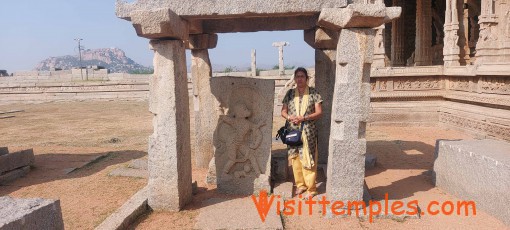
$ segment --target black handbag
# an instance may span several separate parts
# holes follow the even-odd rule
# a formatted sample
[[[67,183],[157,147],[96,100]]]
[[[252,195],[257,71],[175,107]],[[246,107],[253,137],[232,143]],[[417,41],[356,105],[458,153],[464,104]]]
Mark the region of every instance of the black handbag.
[[[299,130],[291,130],[289,127],[289,123],[290,122],[286,121],[285,126],[281,127],[278,131],[276,135],[276,140],[281,139],[283,144],[286,144],[290,146],[302,146],[303,144],[301,139],[302,137],[302,133],[304,124],[304,120],[301,124],[301,126]]]

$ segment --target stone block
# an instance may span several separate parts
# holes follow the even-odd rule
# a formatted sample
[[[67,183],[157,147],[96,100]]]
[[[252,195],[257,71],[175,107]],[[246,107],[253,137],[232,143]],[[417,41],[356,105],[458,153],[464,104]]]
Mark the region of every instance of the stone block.
[[[5,172],[5,173],[0,175],[0,185],[4,185],[8,183],[17,179],[18,178],[26,176],[29,172],[30,170],[30,166],[24,166],[26,167],[19,168],[11,171]]]
[[[197,34],[193,35],[190,35],[188,39],[185,43],[187,49],[195,50],[202,49],[212,49],[216,47],[218,39],[218,35],[216,34]]]
[[[48,200],[39,198],[21,199],[4,196],[5,197],[0,197],[0,219],[0,229],[5,230],[30,229],[56,229],[54,230],[64,229],[64,225],[62,217],[61,209],[59,200]]]
[[[400,16],[401,8],[399,7],[387,7],[383,4],[350,4],[345,8],[326,8],[321,11],[317,25],[333,30],[337,31],[343,28],[374,28],[397,18]]]
[[[5,155],[9,153],[8,147],[0,147],[0,156]]]
[[[147,159],[143,158],[141,159],[137,159],[133,160],[129,163],[128,168],[138,169],[147,170],[148,168],[148,164]]]
[[[258,0],[214,0],[200,1],[178,0],[160,0],[156,1],[150,0],[138,0],[130,3],[123,1],[116,1],[116,13],[117,17],[129,20],[136,11],[141,10],[145,10],[166,9],[171,10],[180,16],[186,17],[186,19],[199,18],[220,18],[218,19],[232,18],[232,16],[239,16],[239,18],[244,18],[247,16],[254,16],[258,17],[265,16],[277,16],[294,15],[305,12],[309,14],[319,13],[324,8],[338,8],[347,6],[347,0],[326,0],[304,1],[272,0],[274,1]]]
[[[149,11],[144,11],[140,10],[132,12],[131,16],[131,20],[136,32],[138,36],[147,38],[152,39],[166,39],[170,38],[175,39],[186,40],[189,35],[189,28],[186,21],[182,20],[179,16],[172,11],[167,9],[156,9]]]
[[[30,166],[34,164],[35,157],[32,149],[28,149],[30,150],[26,150],[18,152],[8,154],[0,156],[0,174],[16,169],[21,168],[25,166]]]
[[[245,198],[230,199],[218,198],[212,198],[202,202],[200,212],[196,218],[196,222],[192,229],[283,229],[282,218],[277,213],[276,198],[268,211],[267,215],[263,223],[251,197],[247,197]]]
[[[149,210],[147,198],[148,196],[148,187],[144,187],[134,195],[125,203],[105,220],[97,227],[94,229],[99,230],[113,230],[128,229],[131,224],[136,221],[139,216],[142,215]]]
[[[336,50],[337,45],[339,36],[339,32],[337,31],[326,29],[327,28],[315,27],[317,28],[306,30],[304,30],[304,39],[307,44],[316,49],[323,49]]]
[[[214,136],[216,176],[219,192],[234,194],[250,194],[263,189],[270,191],[269,181],[270,177],[270,170],[273,112],[275,84],[273,80],[233,77],[215,77],[211,79],[212,93],[219,103],[218,113],[219,117]]]
[[[330,153],[328,160],[327,181],[326,189],[328,198],[331,200],[362,200],[363,196],[363,188],[365,172],[364,165],[366,146],[366,142],[364,139],[356,140],[340,140],[330,139],[329,147]]]
[[[436,145],[435,159],[433,171],[436,186],[466,201],[472,200],[476,202],[476,207],[481,209],[501,220],[506,224],[510,226],[510,210],[508,206],[510,199],[510,144],[506,142],[486,139],[487,140],[437,140]]]

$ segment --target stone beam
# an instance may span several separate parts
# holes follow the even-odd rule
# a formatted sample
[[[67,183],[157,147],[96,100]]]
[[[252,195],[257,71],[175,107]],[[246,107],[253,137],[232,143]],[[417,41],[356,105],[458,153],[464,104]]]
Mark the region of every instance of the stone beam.
[[[160,10],[148,11],[144,11],[140,10],[132,12],[131,17],[132,24],[135,29],[138,36],[147,38],[152,39],[176,39],[183,40],[187,39],[189,32],[188,26],[186,21],[182,20],[178,15],[173,12],[169,10],[159,9]]]
[[[324,28],[318,27],[316,27],[316,28],[304,31],[304,38],[305,42],[315,49],[324,49],[335,50],[337,45],[338,41],[339,34],[338,31],[329,30]]]
[[[190,35],[188,40],[185,42],[187,50],[188,49],[194,50],[205,49],[212,49],[216,47],[218,39],[218,35],[216,34],[197,34],[195,35]]]
[[[204,20],[202,24],[203,28],[203,33],[220,33],[243,32],[272,31],[299,30],[303,30],[310,29],[315,27],[318,19],[318,13],[313,15],[307,15],[291,17],[270,17],[248,18],[244,18],[214,19]]]
[[[189,100],[187,82],[186,57],[184,43],[180,40],[152,40],[151,45],[154,52],[154,73],[150,80],[149,110],[153,115],[153,124],[154,132],[149,138],[148,161],[149,181],[148,179],[149,193],[148,202],[150,207],[155,210],[178,211],[186,204],[191,201],[192,195],[191,155],[190,142],[190,129]]]
[[[197,18],[202,18],[217,19],[237,17],[241,16],[246,17],[250,16],[254,17],[269,16],[267,17],[282,16],[292,16],[318,14],[324,8],[341,8],[347,6],[347,0],[316,0],[312,1],[292,0],[274,0],[270,1],[264,0],[202,0],[198,1],[182,0],[140,0],[130,3],[125,2],[125,0],[117,0],[116,5],[116,13],[117,17],[129,20],[132,16],[134,11],[138,10],[147,11],[153,11],[157,9],[167,9],[186,19]]]
[[[339,30],[342,28],[360,28],[358,27],[370,28],[377,27],[385,23],[387,23],[399,17],[401,13],[401,7],[387,7],[383,4],[351,4],[344,8],[326,8],[321,11],[317,25],[323,27],[333,30]]]

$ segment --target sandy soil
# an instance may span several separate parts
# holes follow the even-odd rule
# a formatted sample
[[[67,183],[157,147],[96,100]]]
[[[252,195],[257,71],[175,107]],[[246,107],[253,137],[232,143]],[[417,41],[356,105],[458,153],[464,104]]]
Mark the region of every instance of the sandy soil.
[[[0,196],[5,195],[16,197],[40,197],[60,200],[66,229],[92,229],[119,207],[132,195],[146,184],[146,179],[111,177],[107,175],[113,169],[126,165],[130,160],[146,157],[147,139],[152,132],[151,117],[146,102],[70,102],[29,105],[18,105],[0,106],[0,111],[22,109],[26,112],[16,113],[14,118],[0,119],[0,146],[7,146],[12,150],[33,148],[36,155],[36,165],[27,177],[19,179],[7,186],[0,186]],[[428,170],[432,169],[435,139],[445,139],[472,138],[472,136],[453,130],[441,128],[413,127],[369,127],[367,131],[368,152],[377,155],[378,163],[376,167],[366,172],[366,181],[374,199],[382,199],[387,192],[390,199],[409,200],[417,199],[423,205],[432,200],[445,201],[458,199],[432,186]],[[481,210],[477,210],[477,215],[468,217],[448,216],[424,216],[420,219],[409,219],[404,221],[384,220],[376,220],[373,224],[353,217],[343,218],[324,218],[321,213],[315,212],[313,216],[284,217],[284,226],[288,229],[334,228],[377,229],[507,229],[500,221],[488,215]],[[206,170],[193,168],[193,179],[198,181],[199,193],[193,197],[193,202],[180,212],[152,212],[142,217],[132,227],[138,229],[192,229],[199,212],[201,201],[214,197],[231,198],[217,193],[216,188],[205,184]],[[67,169],[82,166],[92,159],[101,155],[105,157],[70,174],[66,174]],[[281,126],[282,121],[276,118],[273,131]],[[274,149],[282,148],[275,144]]]

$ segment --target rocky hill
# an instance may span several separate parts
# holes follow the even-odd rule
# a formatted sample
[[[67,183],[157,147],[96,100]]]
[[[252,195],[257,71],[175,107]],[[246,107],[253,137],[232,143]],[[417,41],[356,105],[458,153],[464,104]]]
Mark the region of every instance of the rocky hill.
[[[128,58],[123,50],[116,48],[104,48],[102,49],[88,49],[82,51],[82,66],[89,66],[93,65],[102,66],[110,70],[110,72],[129,73],[142,73],[149,72],[153,69],[141,65]],[[50,68],[59,68],[65,70],[80,66],[79,58],[78,54],[74,56],[68,55],[67,56],[51,57],[40,62],[33,70],[44,71],[50,70]]]

